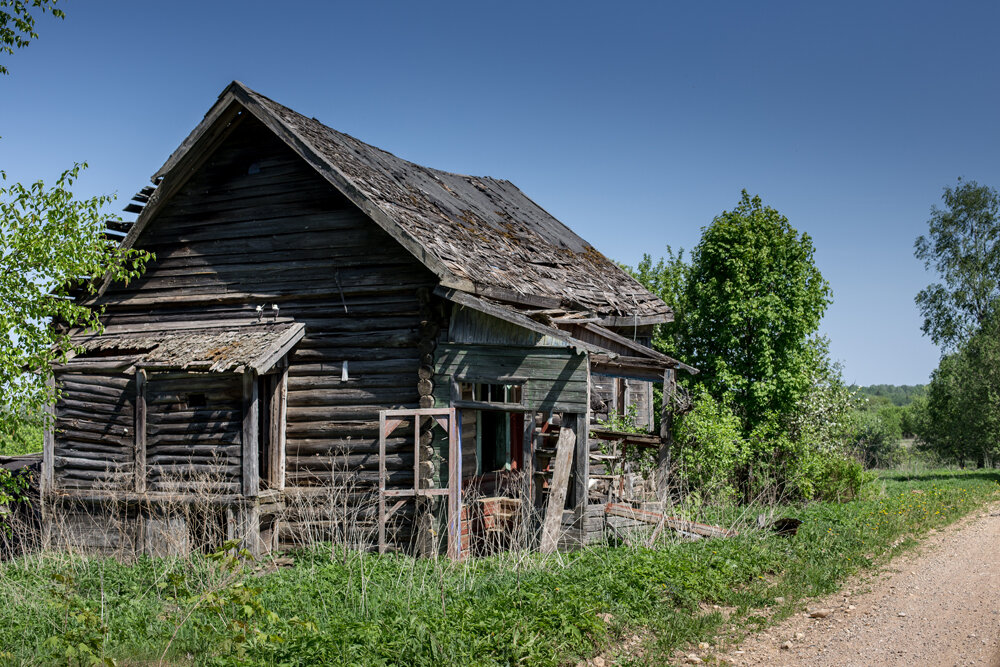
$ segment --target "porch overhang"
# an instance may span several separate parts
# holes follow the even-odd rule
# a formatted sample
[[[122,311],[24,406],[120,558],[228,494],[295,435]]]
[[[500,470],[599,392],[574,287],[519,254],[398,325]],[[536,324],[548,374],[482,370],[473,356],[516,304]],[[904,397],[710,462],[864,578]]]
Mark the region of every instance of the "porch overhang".
[[[264,374],[274,369],[278,363],[304,336],[305,328],[303,323],[260,323],[247,325],[211,328],[206,327],[100,335],[75,336],[72,342],[80,351],[66,363],[54,368],[64,372],[85,371],[94,366],[129,373],[139,369],[154,371],[173,370],[218,373],[251,373]]]

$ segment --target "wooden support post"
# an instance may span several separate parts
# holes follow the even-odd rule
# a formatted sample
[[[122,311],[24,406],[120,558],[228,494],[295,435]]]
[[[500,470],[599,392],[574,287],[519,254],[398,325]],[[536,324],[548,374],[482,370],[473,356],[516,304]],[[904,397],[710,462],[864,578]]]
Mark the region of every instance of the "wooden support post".
[[[589,492],[590,468],[589,443],[589,428],[588,415],[585,413],[571,416],[571,424],[575,431],[575,448],[573,472],[574,480],[574,530],[581,546],[585,543],[586,534],[585,523]]]
[[[268,442],[269,448],[269,474],[268,485],[270,489],[284,490],[285,484],[286,450],[285,452],[287,403],[288,361],[283,359],[279,372],[275,375],[271,405],[270,433]]]
[[[461,411],[450,408],[448,436],[449,440],[449,478],[448,501],[448,556],[455,561],[461,558],[463,547],[461,538],[462,526],[461,520],[462,502],[461,486],[462,482],[461,415]]]
[[[553,553],[557,548],[561,531],[562,519],[567,493],[574,451],[577,439],[574,429],[565,427],[566,414],[564,416],[564,423],[561,429],[557,444],[556,458],[543,527],[540,548],[541,553]]]
[[[386,486],[386,472],[385,467],[386,445],[386,419],[384,411],[380,411],[379,426],[379,457],[378,480],[379,487],[378,510],[378,549],[379,553],[385,553],[387,547],[386,540],[386,500],[385,496]]]
[[[136,493],[144,493],[146,489],[146,421],[147,406],[146,402],[147,386],[147,372],[143,369],[138,369],[135,374],[136,394],[135,412],[134,467],[134,484]]]
[[[242,441],[242,487],[243,495],[249,497],[256,497],[259,492],[259,477],[258,458],[259,436],[258,431],[259,417],[258,413],[259,407],[257,374],[252,371],[248,371],[243,374],[243,418]]]
[[[45,406],[45,426],[43,438],[43,448],[42,469],[40,483],[40,492],[43,500],[42,507],[43,515],[46,510],[45,499],[54,489],[55,419],[55,378],[53,374],[46,381],[47,402]]]
[[[670,454],[673,410],[672,412],[671,403],[675,387],[675,371],[667,368],[664,372],[661,412],[661,425],[660,430],[661,442],[657,454],[656,485],[657,498],[663,505],[664,512],[668,498],[668,486],[670,467]]]
[[[530,412],[524,415],[522,455],[523,460],[522,469],[523,478],[522,493],[522,526],[529,545],[532,543],[535,535],[534,514],[535,481],[534,479],[535,427],[536,413]]]

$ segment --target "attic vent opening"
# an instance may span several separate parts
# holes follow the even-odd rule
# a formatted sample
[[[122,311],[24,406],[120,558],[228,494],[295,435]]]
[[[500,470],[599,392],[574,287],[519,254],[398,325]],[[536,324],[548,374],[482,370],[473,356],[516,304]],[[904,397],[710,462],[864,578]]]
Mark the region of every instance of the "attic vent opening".
[[[76,355],[74,359],[116,357],[120,357],[139,356],[147,354],[156,348],[156,345],[151,347],[116,347],[88,350]]]

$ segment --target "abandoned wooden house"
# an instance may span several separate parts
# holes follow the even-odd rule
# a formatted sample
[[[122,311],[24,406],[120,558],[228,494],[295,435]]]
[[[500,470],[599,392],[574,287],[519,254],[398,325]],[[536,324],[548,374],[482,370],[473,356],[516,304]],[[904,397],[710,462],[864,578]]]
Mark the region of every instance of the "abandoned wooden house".
[[[652,382],[671,382],[680,363],[650,348],[652,327],[673,317],[664,303],[507,181],[453,174],[416,165],[325,126],[234,82],[127,209],[137,220],[109,222],[108,237],[156,253],[143,276],[129,284],[103,283],[87,302],[104,308],[105,333],[74,332],[77,354],[53,370],[60,392],[43,454],[42,492],[47,521],[65,526],[48,537],[53,545],[172,554],[189,549],[211,525],[258,552],[311,539],[333,539],[347,529],[364,530],[377,548],[465,556],[478,535],[521,527],[533,543],[546,550],[589,540],[598,529],[591,520],[614,495],[604,463],[613,457],[591,434],[619,443],[663,449],[658,435],[624,437],[598,429],[596,419],[634,404],[641,423],[653,427]],[[111,505],[121,522],[99,515]]]

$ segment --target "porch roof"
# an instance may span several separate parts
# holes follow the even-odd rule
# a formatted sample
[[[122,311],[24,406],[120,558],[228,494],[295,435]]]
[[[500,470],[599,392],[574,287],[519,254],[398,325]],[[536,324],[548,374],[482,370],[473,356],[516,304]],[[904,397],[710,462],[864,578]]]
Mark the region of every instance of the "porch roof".
[[[83,349],[63,369],[71,372],[73,367],[106,359],[119,359],[131,366],[153,370],[185,370],[220,373],[254,371],[259,374],[269,372],[279,361],[304,335],[304,325],[300,323],[261,323],[239,326],[180,329],[80,336],[74,338],[73,343]]]

